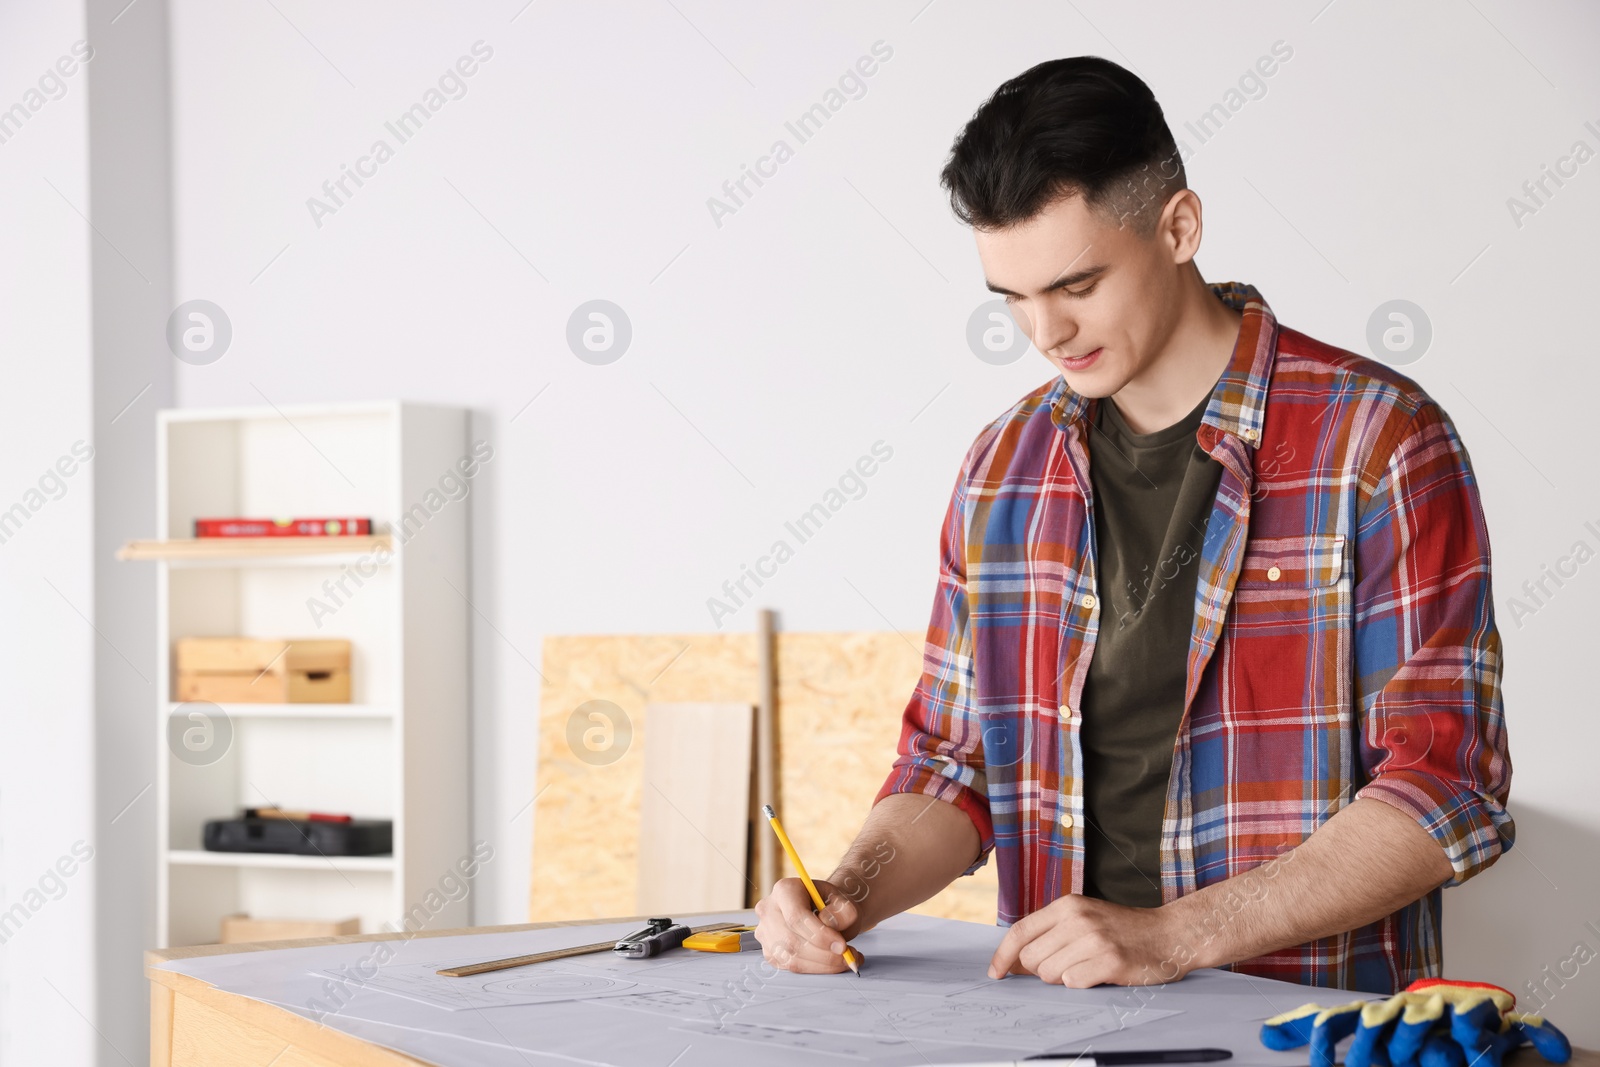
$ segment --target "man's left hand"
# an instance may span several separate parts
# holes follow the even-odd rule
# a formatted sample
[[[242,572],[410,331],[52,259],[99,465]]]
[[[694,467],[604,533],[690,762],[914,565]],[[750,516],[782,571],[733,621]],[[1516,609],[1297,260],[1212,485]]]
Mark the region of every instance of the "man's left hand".
[[[1177,949],[1171,914],[1164,908],[1134,908],[1075,894],[1064,896],[1013,924],[990,962],[989,977],[998,978],[1010,973],[1033,973],[1048,983],[1086,989],[1098,984],[1141,985],[1176,980],[1193,967],[1179,966],[1173,958]]]

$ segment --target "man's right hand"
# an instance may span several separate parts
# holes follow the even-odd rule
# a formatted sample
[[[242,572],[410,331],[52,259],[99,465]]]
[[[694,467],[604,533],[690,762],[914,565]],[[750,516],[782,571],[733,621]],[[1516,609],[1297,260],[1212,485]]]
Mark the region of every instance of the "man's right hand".
[[[949,884],[979,857],[981,841],[973,820],[953,803],[914,793],[894,793],[876,803],[858,835],[828,881],[815,882],[825,906],[819,917],[801,880],[787,877],[774,883],[769,894],[755,905],[758,921],[755,933],[767,961],[778,968],[801,973],[836,973],[849,969],[841,954],[848,941],[890,917],[922,903]]]
[[[826,905],[821,913],[816,912],[803,882],[797,878],[783,878],[774,884],[770,893],[755,905],[758,921],[755,933],[767,961],[776,967],[798,973],[837,973],[848,969],[842,954],[847,941],[858,933],[861,919],[857,906],[838,887],[827,881],[817,880],[815,884]]]

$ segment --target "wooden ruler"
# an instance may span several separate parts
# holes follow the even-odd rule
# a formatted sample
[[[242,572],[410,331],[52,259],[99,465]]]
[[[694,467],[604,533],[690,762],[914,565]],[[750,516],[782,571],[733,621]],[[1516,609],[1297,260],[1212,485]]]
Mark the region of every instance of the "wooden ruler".
[[[618,938],[607,941],[467,965],[443,969],[436,972],[439,976],[462,977],[576,956],[611,950],[616,946]],[[718,923],[690,928],[693,934],[739,928],[743,923]]]

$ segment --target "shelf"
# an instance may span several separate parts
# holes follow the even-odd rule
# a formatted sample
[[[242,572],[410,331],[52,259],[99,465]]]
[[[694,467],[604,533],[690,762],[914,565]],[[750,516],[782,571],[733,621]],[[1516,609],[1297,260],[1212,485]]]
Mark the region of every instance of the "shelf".
[[[168,863],[179,866],[197,866],[325,871],[330,869],[347,872],[392,872],[395,868],[394,856],[330,856],[266,853],[235,853],[198,850],[168,850]]]
[[[172,424],[213,423],[232,423],[250,420],[273,423],[287,423],[291,417],[297,422],[331,418],[343,419],[367,417],[396,418],[401,412],[403,404],[392,400],[304,404],[280,407],[273,405],[255,405],[224,407],[165,409],[158,412],[158,422],[163,428]]]
[[[151,751],[158,753],[155,795],[156,944],[171,947],[215,942],[223,918],[240,912],[288,917],[357,918],[367,933],[403,921],[414,902],[436,891],[438,876],[471,851],[470,636],[468,511],[464,501],[432,510],[447,493],[440,477],[485,463],[464,408],[385,401],[162,411],[156,426],[156,506],[144,540],[118,539],[116,558],[154,563],[156,664],[148,702]],[[275,703],[177,701],[175,643],[185,637],[336,638],[351,642],[352,702],[285,703],[283,691],[258,695]],[[268,802],[258,784],[290,806],[359,813],[393,820],[393,856],[205,852],[200,829],[211,819]],[[370,516],[369,534],[313,537],[193,538],[197,518],[228,516]],[[173,735],[207,723],[177,721],[200,705],[228,747],[192,763]],[[470,922],[469,899],[457,893],[429,921],[441,929]],[[426,525],[421,554],[410,535]],[[222,697],[258,696],[241,688]]]
[[[394,549],[391,534],[354,536],[227,538],[197,538],[170,540],[137,540],[129,542],[116,552],[117,559],[127,561],[149,560],[179,563],[235,565],[270,563],[309,564],[341,560],[353,560],[382,550],[392,553]]]
[[[211,703],[230,718],[313,719],[391,719],[395,710],[389,705],[352,703],[336,704],[314,703],[220,703],[197,701],[184,702],[170,701],[167,710],[169,715],[185,703]]]

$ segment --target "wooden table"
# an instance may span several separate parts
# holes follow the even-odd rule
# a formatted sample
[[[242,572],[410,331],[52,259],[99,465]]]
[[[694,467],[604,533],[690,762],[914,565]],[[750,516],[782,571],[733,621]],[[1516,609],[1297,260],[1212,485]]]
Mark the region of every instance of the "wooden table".
[[[330,1028],[282,1008],[218,990],[204,981],[154,967],[160,963],[221,954],[342,943],[368,942],[591,925],[587,923],[554,922],[420,932],[415,934],[363,934],[284,941],[175,948],[145,952],[146,972],[151,982],[151,1067],[367,1067],[429,1067],[421,1061]],[[605,919],[593,924],[630,921],[625,919]]]
[[[327,1027],[282,1008],[218,990],[199,979],[153,968],[159,963],[212,955],[318,945],[531,930],[592,924],[557,922],[434,931],[415,934],[370,934],[283,941],[167,949],[146,952],[146,972],[151,982],[151,1067],[430,1067],[421,1061]],[[1537,1067],[1545,1062],[1526,1047],[1507,1060],[1507,1067]],[[1574,1050],[1571,1067],[1600,1067],[1600,1051]],[[593,925],[644,920],[638,918],[594,920]]]

